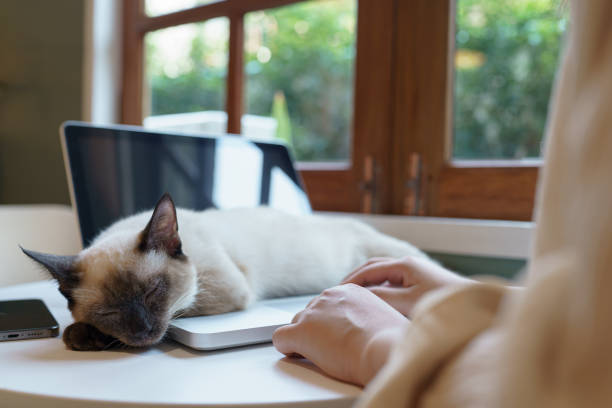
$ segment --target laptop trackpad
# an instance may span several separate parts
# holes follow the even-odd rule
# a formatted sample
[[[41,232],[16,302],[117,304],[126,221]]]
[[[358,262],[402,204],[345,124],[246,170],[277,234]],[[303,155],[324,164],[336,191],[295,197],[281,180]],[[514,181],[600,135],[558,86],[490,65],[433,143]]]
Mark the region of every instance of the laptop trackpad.
[[[305,307],[314,295],[301,296],[262,300],[252,305],[246,310],[215,315],[180,318],[173,321],[169,329],[169,336],[179,342],[198,350],[212,350],[258,343],[269,342],[275,329],[290,322],[294,315]]]

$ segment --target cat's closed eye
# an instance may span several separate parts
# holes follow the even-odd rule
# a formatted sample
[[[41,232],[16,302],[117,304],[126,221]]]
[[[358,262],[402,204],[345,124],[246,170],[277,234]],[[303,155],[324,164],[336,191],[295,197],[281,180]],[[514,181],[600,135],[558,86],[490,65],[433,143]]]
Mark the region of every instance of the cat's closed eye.
[[[148,289],[144,296],[145,303],[151,303],[156,301],[156,296],[158,296],[161,291],[163,286],[164,286],[162,281],[160,280],[156,280],[158,281],[155,281],[151,288]]]
[[[111,317],[119,314],[119,310],[111,309],[107,309],[107,310],[96,311],[96,315],[100,317]]]

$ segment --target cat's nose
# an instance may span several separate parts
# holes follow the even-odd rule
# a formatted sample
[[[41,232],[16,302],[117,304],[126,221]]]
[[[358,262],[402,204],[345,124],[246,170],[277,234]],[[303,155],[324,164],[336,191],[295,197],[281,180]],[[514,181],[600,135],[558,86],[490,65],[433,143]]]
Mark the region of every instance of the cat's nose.
[[[130,303],[129,308],[131,312],[126,315],[129,316],[128,325],[130,332],[132,336],[137,337],[143,338],[147,336],[151,331],[153,326],[151,322],[151,319],[145,307],[139,302],[135,301]]]
[[[140,322],[136,322],[132,324],[131,325],[131,332],[133,337],[143,339],[147,337],[151,332],[152,326],[148,321],[142,321]]]

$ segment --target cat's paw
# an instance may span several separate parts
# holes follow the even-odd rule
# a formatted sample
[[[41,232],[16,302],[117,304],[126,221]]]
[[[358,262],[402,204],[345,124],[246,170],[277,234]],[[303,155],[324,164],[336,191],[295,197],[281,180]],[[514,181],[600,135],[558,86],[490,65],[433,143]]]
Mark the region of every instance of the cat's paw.
[[[93,326],[82,322],[75,322],[64,329],[63,340],[67,347],[73,350],[82,351],[99,351],[109,348],[113,342],[119,342],[113,337],[105,334],[101,332]]]

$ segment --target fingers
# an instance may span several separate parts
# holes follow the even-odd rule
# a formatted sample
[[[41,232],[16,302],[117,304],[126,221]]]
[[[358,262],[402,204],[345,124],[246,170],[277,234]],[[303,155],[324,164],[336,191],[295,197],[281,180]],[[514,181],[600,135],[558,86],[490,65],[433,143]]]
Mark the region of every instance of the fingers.
[[[393,258],[387,257],[374,257],[370,258],[362,265],[360,267],[366,266],[371,264],[380,262],[393,260]]]
[[[358,272],[365,267],[369,266],[370,265],[382,262],[391,261],[393,260],[393,258],[381,257],[374,257],[369,259],[365,262],[365,263],[361,265],[354,270],[345,277],[343,283],[349,279]]]
[[[280,352],[288,356],[293,356],[297,354],[296,349],[294,331],[295,324],[291,324],[289,325],[282,326],[275,330],[272,337],[272,341],[275,348]]]
[[[320,298],[321,294],[319,294],[311,299],[308,303],[304,309],[308,309],[310,307]]]
[[[375,286],[368,289],[376,295],[389,303],[390,301],[394,301],[406,295],[406,293],[410,288],[397,287],[385,286]]]
[[[300,358],[304,358],[301,354],[296,351],[299,345],[297,343],[301,336],[298,334],[300,321],[302,322],[305,314],[310,306],[319,297],[316,297],[311,300],[304,310],[299,312],[294,315],[290,324],[282,326],[275,330],[272,338],[273,344],[277,349],[280,352],[289,357]]]
[[[350,275],[342,282],[343,284],[352,283],[362,286],[378,285],[386,281],[387,281],[393,285],[404,286],[408,286],[410,284],[406,278],[407,266],[396,260],[384,260],[386,261],[375,262],[360,268]]]
[[[303,310],[295,314],[292,319],[291,324],[294,324],[300,321],[301,317],[305,311],[306,309]],[[309,304],[306,308],[307,308],[311,305]]]

